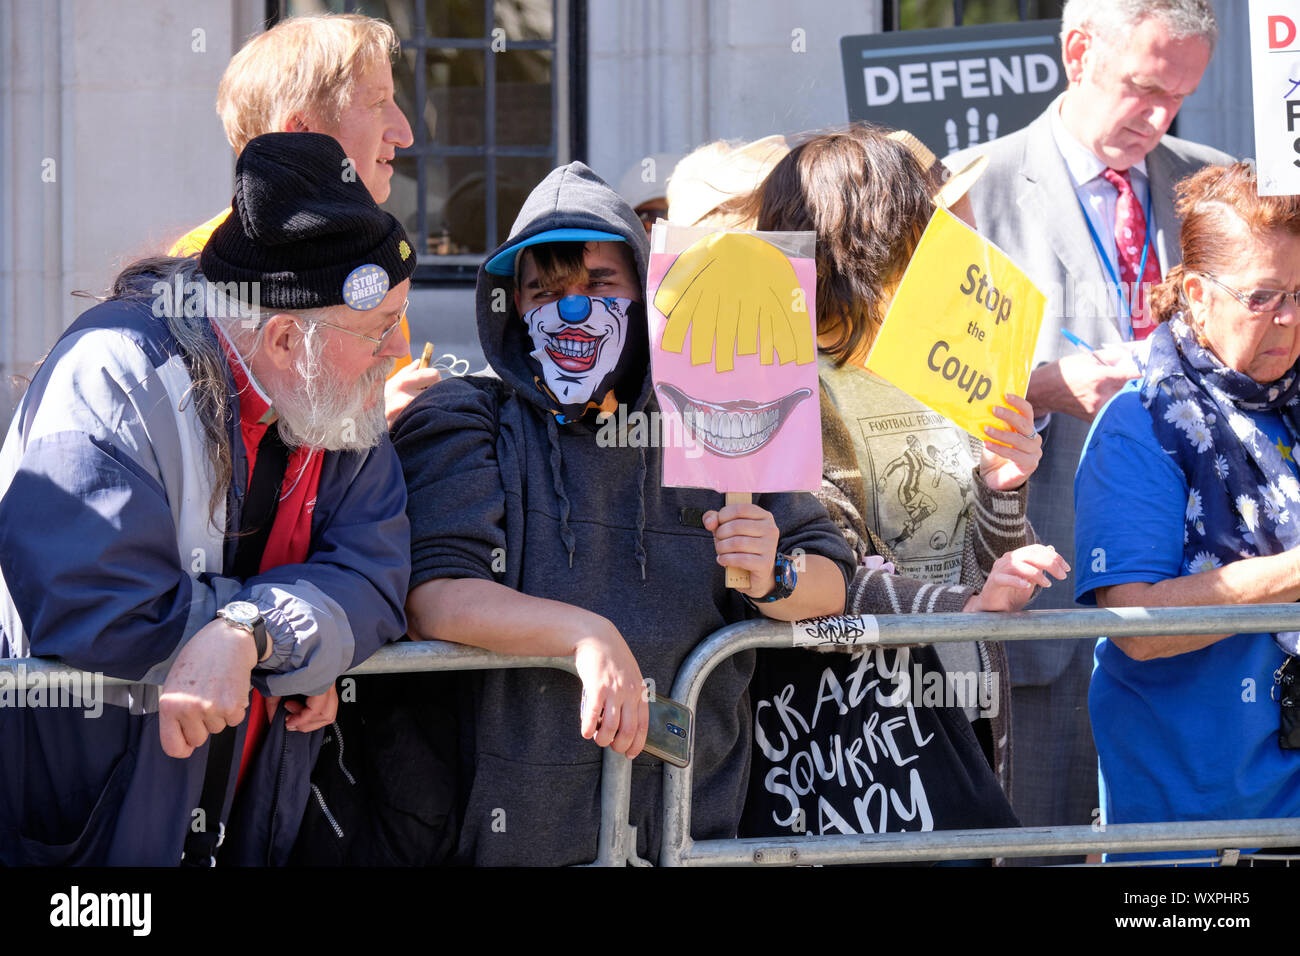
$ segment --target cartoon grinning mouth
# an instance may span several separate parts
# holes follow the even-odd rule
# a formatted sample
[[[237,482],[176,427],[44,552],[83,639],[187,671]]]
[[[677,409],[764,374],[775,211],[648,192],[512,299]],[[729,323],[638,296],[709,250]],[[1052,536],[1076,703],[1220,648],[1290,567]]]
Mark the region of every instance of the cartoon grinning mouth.
[[[737,458],[753,454],[766,446],[784,424],[793,409],[812,394],[809,389],[801,388],[777,400],[761,403],[743,399],[724,403],[714,403],[692,398],[673,385],[661,383],[659,388],[681,414],[685,429],[711,452],[722,457]]]
[[[587,372],[595,365],[599,352],[599,348],[606,335],[595,336],[575,329],[566,329],[550,337],[551,341],[546,347],[546,352],[559,367],[570,372]]]

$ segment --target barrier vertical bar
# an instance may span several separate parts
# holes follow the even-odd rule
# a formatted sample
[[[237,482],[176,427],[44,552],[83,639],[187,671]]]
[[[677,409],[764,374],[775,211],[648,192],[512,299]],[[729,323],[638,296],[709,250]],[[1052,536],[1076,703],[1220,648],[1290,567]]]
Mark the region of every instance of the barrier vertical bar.
[[[601,819],[599,832],[597,858],[590,866],[602,866],[651,865],[636,855],[636,828],[630,824],[632,761],[607,746],[603,754],[601,784]]]

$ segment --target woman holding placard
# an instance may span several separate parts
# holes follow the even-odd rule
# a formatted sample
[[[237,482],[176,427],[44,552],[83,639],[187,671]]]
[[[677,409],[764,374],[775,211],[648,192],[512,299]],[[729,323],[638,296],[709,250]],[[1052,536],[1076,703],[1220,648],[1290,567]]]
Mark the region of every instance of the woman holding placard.
[[[979,161],[945,182],[941,165],[915,138],[862,125],[808,139],[783,158],[752,198],[759,230],[814,230],[817,234],[817,313],[824,461],[822,501],[856,551],[862,565],[849,588],[847,614],[1015,610],[1024,606],[1035,588],[1065,577],[1066,562],[1051,549],[1037,544],[1025,516],[1026,483],[1042,456],[1030,405],[1012,394],[994,412],[1006,424],[982,443],[863,366],[908,261],[938,202],[962,213],[959,201],[983,167]],[[912,709],[902,708],[918,745],[938,725],[916,726],[917,719],[939,721],[948,737],[934,773],[899,777],[899,789],[890,793],[896,813],[857,810],[857,819],[827,811],[809,832],[919,828],[903,810],[924,805],[920,829],[1009,825],[1006,800],[980,786],[968,756],[972,741],[996,771],[1001,788],[1009,790],[1009,691],[1004,654],[998,644],[980,642],[911,649],[910,654],[918,679],[940,672],[949,688],[978,674],[979,700],[945,693],[938,708],[911,690]],[[888,662],[830,665],[790,652],[779,665],[809,672],[816,689],[833,677],[848,687],[872,665],[881,676],[890,673]],[[951,791],[941,761],[963,761],[971,775],[963,792]],[[772,684],[785,683],[801,684],[798,675],[771,673]],[[788,768],[794,792],[804,789],[798,766]],[[762,730],[763,687],[752,687]],[[774,767],[773,794],[782,794],[780,767]],[[755,762],[783,753],[779,745],[761,752]],[[771,821],[750,816],[755,831]],[[873,807],[870,789],[860,799]]]
[[[1242,163],[1203,169],[1178,185],[1182,261],[1151,294],[1155,329],[1145,376],[1119,392],[1101,411],[1088,438],[1076,480],[1077,601],[1107,607],[1289,603],[1300,599],[1300,484],[1294,450],[1300,431],[1300,291],[1300,206],[1300,196],[1258,196],[1253,168]],[[1090,712],[1100,761],[1102,823],[1300,817],[1299,633],[1101,638],[1090,691]],[[1116,505],[1141,496],[1141,507],[1115,521]]]

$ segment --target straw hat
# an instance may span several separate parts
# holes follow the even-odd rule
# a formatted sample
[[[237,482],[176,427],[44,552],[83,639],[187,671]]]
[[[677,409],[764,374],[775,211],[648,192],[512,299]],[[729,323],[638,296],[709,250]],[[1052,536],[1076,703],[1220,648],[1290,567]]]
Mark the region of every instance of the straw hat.
[[[669,221],[686,225],[696,224],[718,206],[733,198],[750,192],[761,184],[773,167],[790,152],[783,135],[772,135],[736,147],[724,141],[717,141],[698,148],[679,163],[668,182]]]
[[[929,148],[909,131],[896,130],[888,134],[888,138],[898,141],[908,149],[924,170],[928,172],[938,167],[937,172],[943,185],[932,198],[936,205],[949,208],[966,194],[983,173],[988,164],[987,156],[980,155],[955,170],[945,161],[940,161]]]

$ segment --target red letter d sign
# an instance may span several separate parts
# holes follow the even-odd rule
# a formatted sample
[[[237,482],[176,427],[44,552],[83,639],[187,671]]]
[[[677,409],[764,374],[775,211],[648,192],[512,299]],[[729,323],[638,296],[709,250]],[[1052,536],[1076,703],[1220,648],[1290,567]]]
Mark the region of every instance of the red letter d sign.
[[[1297,30],[1295,23],[1289,18],[1281,15],[1271,15],[1267,18],[1270,49],[1283,49],[1289,47],[1296,38]]]

